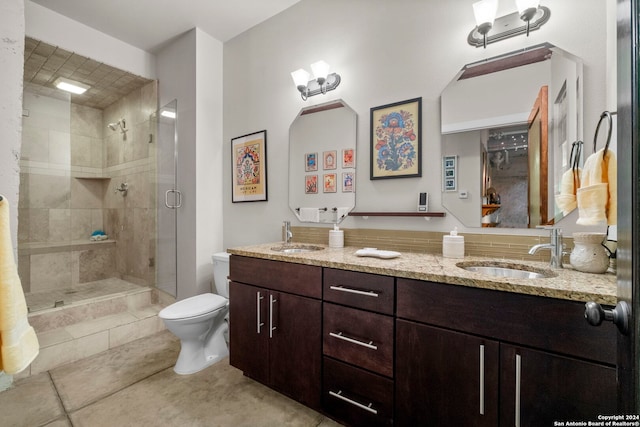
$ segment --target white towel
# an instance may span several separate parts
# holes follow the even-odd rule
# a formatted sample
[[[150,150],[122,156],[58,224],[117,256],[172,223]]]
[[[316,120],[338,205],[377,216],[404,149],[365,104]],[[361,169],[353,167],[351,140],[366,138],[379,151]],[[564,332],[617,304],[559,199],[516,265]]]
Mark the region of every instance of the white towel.
[[[27,307],[14,258],[10,231],[9,220],[10,211],[7,199],[3,197],[0,203],[0,344],[0,369],[10,375],[18,373],[25,369],[35,359],[39,352],[39,344],[34,329],[28,324]]]
[[[579,212],[578,225],[617,225],[617,166],[615,154],[609,149],[605,156],[603,148],[587,158],[582,171],[581,186],[577,192],[577,203]]]
[[[576,193],[577,189],[580,185],[580,182],[582,170],[578,169],[574,172],[572,168],[563,173],[560,183],[559,192],[555,197],[556,205],[563,213],[566,216],[577,207],[577,200]]]
[[[319,223],[320,219],[320,212],[318,208],[299,208],[299,220],[302,222],[310,222]]]

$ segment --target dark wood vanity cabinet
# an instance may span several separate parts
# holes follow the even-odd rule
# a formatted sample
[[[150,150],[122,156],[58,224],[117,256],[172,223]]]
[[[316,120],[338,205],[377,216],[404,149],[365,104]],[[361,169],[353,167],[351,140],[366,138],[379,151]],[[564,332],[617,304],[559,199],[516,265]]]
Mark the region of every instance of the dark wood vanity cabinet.
[[[248,376],[289,396],[312,408],[320,409],[322,340],[321,335],[321,317],[322,268],[318,267],[243,257],[232,255],[230,263],[230,307],[229,312],[230,334],[230,364],[241,370]]]
[[[582,420],[597,420],[598,414],[616,414],[615,333],[608,325],[598,328],[590,327],[583,318],[584,303],[403,279],[397,280],[396,361],[396,424],[402,426],[428,425],[433,426],[467,425],[482,426],[512,425],[529,426],[553,425],[553,421]]]
[[[394,326],[395,281],[393,277],[324,268],[323,285],[323,410],[342,422],[356,426],[364,425],[368,426],[393,425],[394,367],[394,345],[395,341]]]

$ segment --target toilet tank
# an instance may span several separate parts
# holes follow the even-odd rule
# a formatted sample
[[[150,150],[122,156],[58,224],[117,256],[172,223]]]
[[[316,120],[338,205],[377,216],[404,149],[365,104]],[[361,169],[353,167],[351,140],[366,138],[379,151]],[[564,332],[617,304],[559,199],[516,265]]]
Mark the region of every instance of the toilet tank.
[[[220,252],[212,255],[214,279],[214,287],[211,291],[226,298],[229,299],[228,287],[229,265],[229,260],[230,254],[226,252]]]

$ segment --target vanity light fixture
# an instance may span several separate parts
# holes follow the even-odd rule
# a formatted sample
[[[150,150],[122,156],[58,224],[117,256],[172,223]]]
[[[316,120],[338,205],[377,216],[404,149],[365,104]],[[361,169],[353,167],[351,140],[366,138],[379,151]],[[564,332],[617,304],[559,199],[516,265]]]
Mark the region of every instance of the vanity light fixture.
[[[303,100],[307,100],[310,97],[321,93],[324,94],[329,91],[334,90],[340,83],[341,79],[339,74],[335,73],[329,73],[330,66],[324,61],[321,60],[311,64],[311,68],[314,75],[314,79],[310,79],[310,74],[305,70],[301,68],[291,73],[295,85],[300,93]]]
[[[55,88],[76,94],[82,94],[91,87],[84,84],[73,80],[67,79],[63,77],[60,77],[54,81]]]
[[[539,0],[515,0],[518,11],[501,17],[495,18],[495,14],[497,10],[497,0],[482,0],[473,4],[474,14],[476,21],[476,27],[468,34],[468,43],[473,46],[486,48],[486,45],[495,42],[522,34],[526,34],[528,37],[530,31],[538,29],[550,19],[550,9],[544,6],[539,6]]]

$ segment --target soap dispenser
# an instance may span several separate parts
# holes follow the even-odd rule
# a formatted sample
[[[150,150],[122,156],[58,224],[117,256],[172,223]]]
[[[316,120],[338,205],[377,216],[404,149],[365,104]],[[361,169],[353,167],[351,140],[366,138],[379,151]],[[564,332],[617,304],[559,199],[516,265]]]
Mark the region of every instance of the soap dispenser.
[[[448,258],[464,258],[464,236],[458,236],[457,226],[450,233],[449,235],[443,235],[443,257]]]
[[[334,223],[334,229],[329,231],[329,247],[334,248],[344,248],[344,231],[339,229],[338,225]]]

